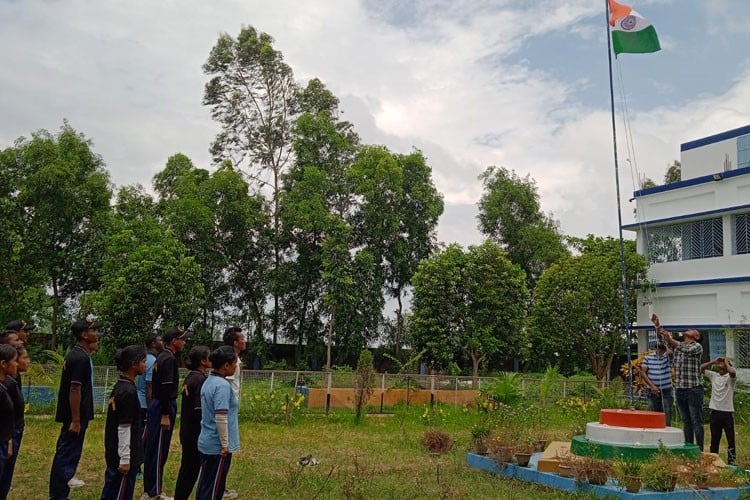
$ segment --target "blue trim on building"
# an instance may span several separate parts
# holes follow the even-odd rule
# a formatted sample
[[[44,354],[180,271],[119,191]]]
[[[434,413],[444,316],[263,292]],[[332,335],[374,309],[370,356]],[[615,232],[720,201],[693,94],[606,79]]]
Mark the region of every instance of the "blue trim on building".
[[[721,330],[726,328],[731,329],[746,329],[750,328],[750,325],[746,324],[693,324],[677,325],[671,324],[673,325],[662,325],[663,328],[669,331],[683,331],[688,329],[707,330]],[[654,326],[651,324],[646,324],[642,325],[631,325],[631,330],[654,330]]]
[[[734,277],[717,278],[698,280],[690,280],[675,282],[656,283],[655,286],[658,288],[677,287],[686,286],[707,285],[716,284],[733,283],[750,282],[750,276],[738,276]],[[641,285],[636,285],[635,288],[640,289]]]
[[[718,172],[717,173],[722,175],[722,179],[718,180],[713,179],[715,174],[706,175],[664,185],[647,188],[635,191],[633,195],[634,198],[672,190],[712,182],[721,182],[721,180],[738,176],[750,174],[750,167],[744,167],[731,170]]]
[[[750,133],[750,125],[749,125],[720,133],[691,141],[681,144],[681,152],[697,148],[730,139],[745,135]]]
[[[630,230],[634,230],[642,226],[660,224],[682,220],[704,218],[713,215],[736,212],[741,212],[746,210],[750,210],[750,204],[728,207],[701,212],[680,215],[666,218],[643,221],[631,224],[623,225],[621,229]]]

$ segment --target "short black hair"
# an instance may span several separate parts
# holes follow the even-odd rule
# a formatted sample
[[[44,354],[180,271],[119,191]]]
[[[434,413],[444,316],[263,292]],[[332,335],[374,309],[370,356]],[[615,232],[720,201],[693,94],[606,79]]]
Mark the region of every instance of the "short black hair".
[[[237,337],[237,335],[243,332],[242,328],[237,326],[233,326],[226,329],[224,333],[223,338],[224,345],[232,346]]]
[[[89,330],[99,330],[100,324],[95,319],[85,318],[73,322],[71,326],[71,330],[74,336],[77,340],[81,339],[82,335]]]
[[[16,348],[8,344],[0,344],[0,361],[10,361],[18,357],[18,352]]]
[[[209,358],[211,362],[214,369],[219,369],[225,364],[229,363],[230,365],[237,357],[237,356],[234,350],[231,346],[226,345],[218,348],[212,352]]]
[[[186,362],[186,367],[191,370],[199,368],[202,360],[209,358],[210,354],[210,350],[207,346],[203,345],[199,345],[191,348],[188,354]]]
[[[115,355],[115,361],[118,371],[125,372],[133,365],[146,358],[146,350],[144,346],[138,345],[131,345],[122,349],[118,349]]]
[[[161,336],[158,332],[152,332],[147,334],[145,338],[144,343],[147,348],[150,348],[155,341]]]

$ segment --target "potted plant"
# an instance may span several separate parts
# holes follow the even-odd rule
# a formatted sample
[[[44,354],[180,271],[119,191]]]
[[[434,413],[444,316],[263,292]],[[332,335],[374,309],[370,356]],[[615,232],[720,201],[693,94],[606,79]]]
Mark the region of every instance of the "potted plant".
[[[515,451],[515,455],[516,461],[519,466],[523,467],[527,467],[534,450],[534,446],[529,443],[522,443],[517,447]]]
[[[709,477],[709,473],[705,470],[701,468],[697,468],[693,473],[693,481],[695,485],[696,489],[708,489]]]
[[[669,460],[657,453],[650,461],[642,465],[641,474],[643,486],[652,490],[662,492],[669,491],[673,491],[676,485],[678,477],[677,472],[673,469],[674,462]]]
[[[569,452],[565,451],[557,454],[558,464],[558,475],[565,477],[574,477],[575,473],[574,462],[573,458]]]
[[[473,448],[475,453],[481,455],[486,455],[488,452],[488,440],[491,433],[491,427],[486,422],[479,422],[481,423],[474,424],[471,429],[471,435]]]
[[[613,470],[615,477],[620,485],[624,487],[629,493],[636,493],[641,489],[642,480],[640,475],[642,466],[641,462],[628,459],[621,458],[614,461],[613,466]]]
[[[603,485],[607,482],[610,472],[610,465],[604,460],[593,457],[585,457],[580,466],[585,469],[588,482],[594,485]]]
[[[513,457],[513,447],[511,442],[506,439],[502,434],[491,438],[489,445],[489,452],[492,457],[498,464],[503,465],[510,463]]]

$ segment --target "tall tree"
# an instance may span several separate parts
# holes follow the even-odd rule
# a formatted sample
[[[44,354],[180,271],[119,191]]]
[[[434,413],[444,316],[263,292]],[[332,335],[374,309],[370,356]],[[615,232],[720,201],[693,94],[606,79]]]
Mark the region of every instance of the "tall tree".
[[[474,380],[478,379],[480,364],[497,352],[502,352],[505,359],[512,360],[521,354],[522,333],[529,296],[523,270],[509,260],[504,252],[494,242],[486,241],[482,245],[469,247],[466,253],[456,243],[423,261],[413,279],[414,289],[411,322],[413,349],[425,351],[424,358],[436,368],[445,368],[454,360],[457,352],[463,352],[471,358]]]
[[[157,219],[154,200],[139,186],[122,188],[119,192],[106,243],[103,249],[102,282],[101,288],[83,295],[82,304],[89,310],[95,311],[112,334],[105,341],[106,348],[111,351],[115,348],[142,342],[143,334],[161,326],[177,324],[190,325],[197,316],[203,293],[203,288],[200,282],[200,267],[193,257],[188,256],[185,248],[173,232]]]
[[[402,171],[402,195],[393,208],[398,220],[398,231],[385,241],[384,258],[385,262],[384,266],[386,290],[389,296],[397,301],[394,347],[398,356],[404,336],[403,297],[410,286],[412,276],[416,273],[419,263],[433,253],[436,248],[436,227],[444,207],[442,197],[433,184],[431,175],[432,171],[421,151],[415,151],[407,155],[394,155]]]
[[[169,158],[164,170],[155,175],[154,184],[160,197],[159,210],[168,225],[200,266],[202,285],[205,291],[204,300],[201,306],[200,324],[211,333],[229,321],[254,324],[256,333],[262,331],[265,314],[265,298],[268,292],[266,271],[269,265],[266,203],[259,195],[250,195],[248,184],[227,161],[212,174],[203,169],[195,168],[189,158],[180,153]]]
[[[273,341],[276,342],[279,328],[279,271],[282,257],[279,200],[282,175],[291,160],[292,150],[291,128],[296,111],[297,88],[291,68],[284,62],[282,54],[273,48],[273,38],[265,33],[259,33],[252,27],[243,27],[236,39],[227,34],[221,34],[202,70],[211,77],[205,87],[204,104],[210,106],[212,117],[221,124],[222,129],[210,149],[216,161],[230,160],[235,165],[244,169],[251,179],[257,182],[259,189],[270,188],[274,240],[272,244],[274,254],[272,288],[273,301],[272,318]]]
[[[528,358],[535,369],[543,369],[550,365],[559,367],[561,373],[568,375],[580,370],[591,369],[600,383],[608,375],[613,357],[624,345],[623,329],[624,313],[623,307],[619,241],[611,238],[590,237],[573,240],[573,245],[582,255],[563,260],[549,267],[538,280],[528,328],[529,348]],[[634,321],[636,309],[636,295],[634,286],[639,275],[644,275],[647,267],[645,259],[636,253],[634,241],[626,241],[626,271],[629,303],[630,321]]]
[[[46,295],[44,288],[46,276],[42,270],[36,267],[26,258],[28,242],[24,238],[24,212],[19,202],[17,194],[22,181],[20,169],[15,168],[16,149],[10,148],[0,152],[0,325],[18,318],[30,318],[36,314],[35,322],[39,320],[38,313],[45,309]]]
[[[503,167],[488,167],[479,178],[483,181],[485,191],[480,200],[478,218],[480,231],[497,243],[507,252],[511,261],[521,266],[526,273],[529,286],[533,288],[534,283],[546,267],[562,258],[568,254],[555,220],[541,211],[539,197],[535,181],[529,176],[521,178],[513,171],[509,171]]]
[[[284,241],[281,245],[289,251],[282,268],[282,312],[284,332],[286,336],[295,340],[297,345],[296,354],[299,361],[304,346],[322,345],[323,340],[323,306],[322,273],[325,241],[335,226],[344,220],[351,209],[352,197],[346,176],[359,146],[359,139],[350,123],[339,119],[338,100],[319,80],[313,78],[300,93],[299,98],[301,113],[295,122],[293,130],[296,162],[285,176],[280,207]]]
[[[101,158],[93,152],[91,142],[65,122],[57,134],[42,130],[33,134],[30,139],[20,137],[13,147],[5,151],[1,158],[3,162],[2,168],[13,172],[18,182],[14,195],[14,203],[21,209],[24,249],[22,257],[26,263],[46,276],[45,286],[51,291],[51,321],[52,343],[56,343],[66,303],[74,305],[81,292],[98,288],[101,253],[105,225],[110,212],[109,201],[111,197],[109,178]]]
[[[672,165],[668,166],[664,178],[664,183],[669,184],[681,181],[681,164],[679,160],[675,160]]]

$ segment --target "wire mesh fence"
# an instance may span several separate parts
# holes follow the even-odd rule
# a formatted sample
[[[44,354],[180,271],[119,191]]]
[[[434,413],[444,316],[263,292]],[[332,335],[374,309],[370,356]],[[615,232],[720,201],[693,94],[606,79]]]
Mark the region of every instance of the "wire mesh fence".
[[[242,370],[240,408],[251,405],[254,398],[273,393],[281,396],[301,394],[305,396],[305,407],[310,408],[354,407],[354,390],[356,374],[352,372],[290,371],[268,370]],[[410,405],[438,403],[460,405],[474,402],[482,389],[491,387],[499,379],[495,377],[480,377],[476,379],[462,376],[401,374],[377,374],[373,391],[367,404],[382,409],[400,404]],[[519,376],[518,380],[520,396],[530,400],[552,402],[575,395],[585,400],[597,397],[598,392],[597,383],[590,379],[562,378],[546,385],[541,378]],[[51,365],[35,365],[33,370],[23,376],[24,395],[31,411],[38,413],[53,413],[56,403],[60,372],[60,367]],[[117,368],[109,366],[94,366],[94,404],[96,412],[105,412],[109,394],[118,377]],[[181,380],[188,371],[181,369]]]

